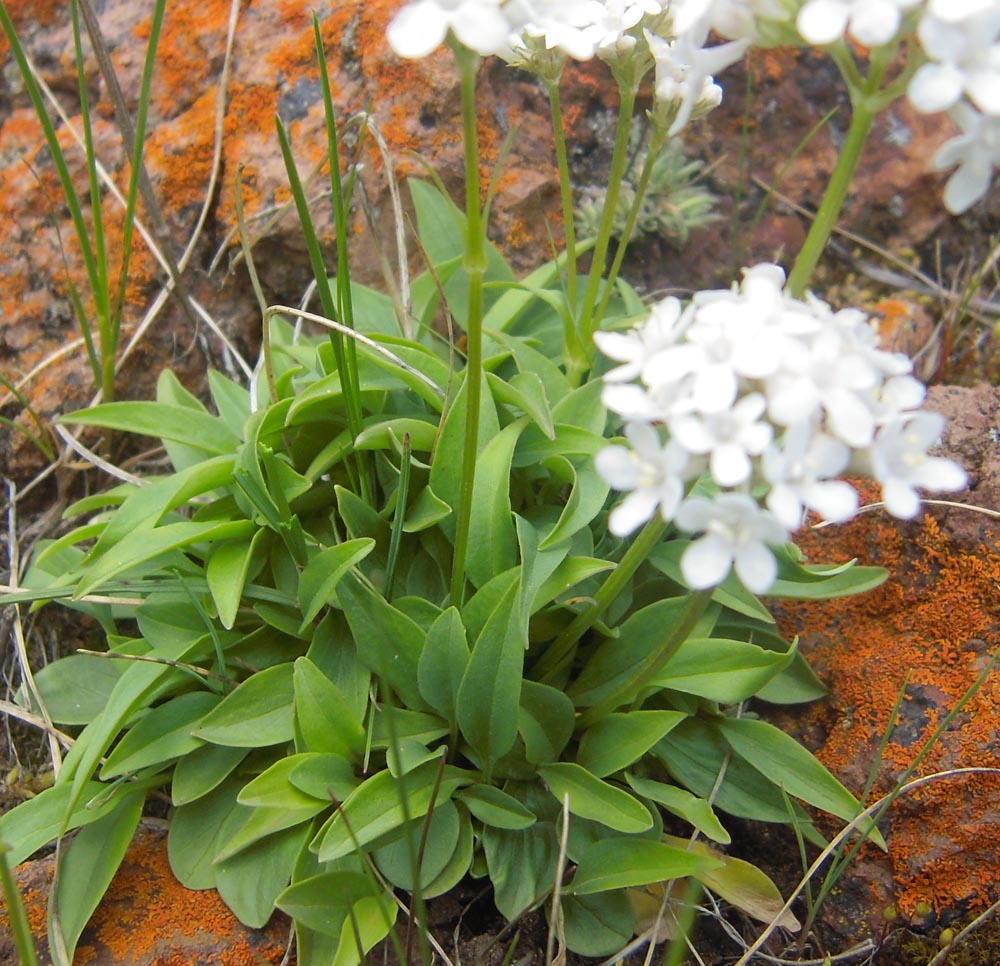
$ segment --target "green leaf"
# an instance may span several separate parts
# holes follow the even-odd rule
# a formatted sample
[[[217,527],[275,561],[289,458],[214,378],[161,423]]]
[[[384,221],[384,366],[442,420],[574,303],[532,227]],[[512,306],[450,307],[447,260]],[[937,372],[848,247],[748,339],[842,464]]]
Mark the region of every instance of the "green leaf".
[[[368,537],[349,541],[325,549],[316,554],[303,569],[299,579],[299,604],[302,611],[301,629],[305,630],[323,607],[334,600],[337,586],[345,573],[367,556],[375,546],[375,541]]]
[[[306,795],[288,783],[286,774],[286,791],[280,795],[277,789],[269,789],[271,799],[282,801],[280,805],[248,806],[240,805],[227,819],[225,827],[217,842],[218,848],[213,861],[218,867],[248,849],[270,840],[272,836],[285,830],[311,827],[309,820],[330,808],[330,804]]]
[[[853,820],[861,811],[861,807],[853,795],[809,752],[792,738],[767,722],[744,718],[725,718],[719,720],[717,727],[734,751],[747,762],[790,795],[847,821]],[[880,848],[885,848],[884,839],[869,819],[860,826],[862,831],[868,833]]]
[[[688,638],[652,682],[661,687],[696,695],[723,704],[733,704],[751,697],[792,662],[794,651],[782,654],[744,642],[714,638]]]
[[[110,695],[125,669],[124,662],[91,655],[72,654],[41,667],[34,675],[35,683],[45,707],[53,721],[64,725],[86,725],[106,707]]]
[[[459,506],[462,475],[462,459],[466,418],[467,385],[463,377],[448,410],[431,466],[429,484],[437,498],[453,508]],[[488,390],[481,393],[479,424],[479,436],[477,442],[477,456],[481,455],[487,444],[500,433],[499,422],[492,396]],[[450,539],[454,538],[455,520],[453,516],[442,521],[441,527]]]
[[[177,762],[173,772],[171,790],[171,798],[175,807],[194,802],[219,786],[235,769],[248,753],[247,748],[206,744],[185,755]]]
[[[534,824],[537,819],[534,813],[514,797],[493,786],[482,784],[475,784],[456,793],[456,798],[465,804],[473,816],[486,825],[506,829],[525,829]]]
[[[286,829],[252,845],[217,865],[215,886],[223,900],[244,924],[253,928],[262,928],[272,916],[276,899],[288,885],[295,862],[310,830],[309,822]]]
[[[201,724],[193,733],[196,738],[216,744],[243,747],[261,747],[291,741],[294,735],[293,720],[294,691],[292,662],[285,662],[255,673],[224,698],[221,703],[202,720]]]
[[[207,375],[210,393],[221,418],[234,435],[242,437],[244,424],[251,411],[251,398],[247,389],[215,369],[209,369]]]
[[[553,407],[553,417],[556,423],[572,426],[598,436],[603,436],[608,418],[607,411],[601,399],[603,388],[603,380],[594,379],[562,397]]]
[[[382,874],[395,886],[410,892],[424,889],[440,875],[454,854],[459,842],[460,823],[458,811],[451,801],[446,800],[436,804],[428,822],[426,818],[412,822],[403,829],[402,836],[374,851],[372,857]],[[420,857],[419,875],[415,875],[412,860],[417,860],[422,843],[424,848]]]
[[[294,720],[306,751],[325,752],[347,757],[362,754],[365,744],[365,733],[361,721],[354,716],[351,704],[333,682],[307,657],[299,657],[294,663],[293,681],[294,695]]]
[[[709,838],[722,844],[728,844],[732,838],[720,822],[709,802],[682,788],[627,773],[626,779],[631,788],[638,794],[657,803],[690,824]]]
[[[237,800],[241,805],[265,807],[283,807],[291,810],[308,808],[317,800],[328,804],[329,800],[325,794],[311,795],[292,782],[291,776],[304,762],[315,759],[316,755],[307,753],[297,753],[280,758],[244,786],[237,796]]]
[[[333,803],[344,800],[359,784],[349,761],[339,755],[318,753],[311,753],[297,756],[299,760],[289,777],[293,785],[312,797]]]
[[[409,417],[398,417],[390,419],[381,420],[366,427],[354,442],[355,448],[361,450],[393,450],[401,453],[401,444],[404,437],[409,436],[411,450],[415,452],[431,452],[437,439],[438,426],[436,422]]]
[[[420,766],[401,779],[394,778],[387,770],[378,772],[367,779],[344,800],[341,807],[317,836],[311,846],[322,863],[345,856],[391,832],[398,830],[409,820],[418,819],[427,813],[433,798],[438,803],[448,800],[457,788],[469,782],[464,772],[447,765],[437,785],[441,770],[438,760]]]
[[[297,926],[301,924],[323,934],[339,937],[353,905],[360,898],[376,895],[381,891],[372,878],[359,872],[344,870],[338,870],[319,874],[291,884],[276,899],[276,906],[294,919]]]
[[[511,830],[487,827],[482,832],[482,843],[497,910],[509,921],[513,921],[547,895],[554,886],[558,859],[558,840],[554,824],[550,822],[539,822],[525,830]]]
[[[66,814],[73,801],[74,791],[69,783],[58,784],[43,791],[33,798],[20,804],[0,817],[0,840],[5,844],[9,863],[12,867],[18,865],[34,853],[59,837],[66,830],[77,828],[98,820],[114,809],[119,800],[108,794],[108,786],[95,781],[86,781],[80,790],[78,803],[66,821]]]
[[[571,481],[571,489],[557,523],[541,542],[540,548],[544,550],[570,538],[581,529],[589,526],[606,503],[610,487],[591,465],[586,465],[577,469],[568,459],[554,456],[549,462],[558,461]]]
[[[583,670],[568,692],[577,707],[595,706],[606,696],[613,693],[628,680],[647,657],[658,649],[684,614],[690,599],[689,595],[659,600],[631,614],[619,629],[618,637],[606,640],[587,662]]]
[[[93,592],[103,584],[141,565],[146,564],[172,551],[183,549],[199,543],[219,541],[249,539],[257,529],[251,521],[240,520],[227,522],[203,522],[187,521],[160,526],[150,530],[132,531],[87,569],[85,577],[76,589],[75,596],[82,597]]]
[[[568,797],[568,808],[572,814],[595,821],[617,831],[628,833],[638,833],[649,829],[654,822],[645,806],[631,795],[620,788],[600,780],[578,764],[566,762],[558,762],[539,766],[538,771],[551,793],[560,804]]]
[[[519,702],[526,642],[517,631],[518,588],[515,582],[510,587],[497,604],[476,641],[458,691],[456,712],[462,734],[472,747],[486,770],[512,748],[517,735]]]
[[[523,419],[509,425],[487,443],[477,458],[473,494],[473,505],[475,509],[470,524],[469,551],[466,563],[467,575],[475,587],[480,588],[495,576],[506,571],[515,565],[517,544],[510,500],[510,481],[511,461],[515,444],[525,424]]]
[[[361,662],[394,691],[406,707],[413,709],[423,709],[425,704],[418,687],[418,662],[424,643],[425,634],[420,625],[391,604],[348,571],[344,574],[337,589],[337,595],[358,646],[358,656]]]
[[[200,691],[181,695],[153,709],[132,728],[128,731],[107,758],[100,774],[104,780],[134,772],[152,765],[162,764],[190,753],[202,745],[202,741],[192,736],[192,730],[201,719],[220,703],[219,695],[209,692]]]
[[[355,903],[348,921],[342,927],[339,945],[330,966],[356,966],[360,957],[364,957],[375,945],[387,936],[395,923],[398,910],[392,895],[382,891],[379,895],[362,898]]]
[[[463,807],[458,807],[460,824],[458,842],[450,860],[438,876],[424,887],[422,891],[425,898],[432,898],[450,891],[462,880],[469,871],[473,859],[474,845],[474,838],[472,824],[467,811]]]
[[[215,788],[191,803],[181,805],[174,810],[168,830],[167,850],[172,872],[181,884],[190,889],[207,889],[215,886],[217,870],[213,860],[223,840],[230,816],[240,809],[236,799],[242,783],[239,778],[228,778]]]
[[[139,790],[116,796],[114,808],[102,817],[79,831],[61,857],[55,893],[55,917],[53,923],[61,934],[63,943],[71,959],[84,928],[103,897],[128,848],[140,820],[145,799],[145,790]]]
[[[233,628],[242,598],[255,549],[261,541],[264,530],[258,530],[251,539],[220,543],[215,546],[207,561],[205,576],[222,625],[227,629]]]
[[[855,560],[832,567],[828,565],[814,566],[804,566],[792,557],[792,552],[797,552],[795,547],[777,552],[779,567],[778,578],[767,592],[768,597],[805,600],[824,600],[861,593],[884,583],[888,576],[888,571],[881,567],[857,566]]]
[[[581,857],[571,883],[565,890],[570,895],[583,895],[638,886],[685,877],[722,866],[721,860],[709,856],[701,855],[660,842],[631,837],[615,837],[598,841],[589,846]]]
[[[191,408],[162,402],[133,401],[105,403],[89,409],[66,414],[58,421],[76,425],[92,426],[139,434],[182,443],[198,451],[213,455],[233,453],[241,441],[221,419]]]
[[[802,808],[793,802],[791,814],[780,790],[770,783],[761,780],[761,774],[743,759],[730,753],[729,746],[718,731],[700,722],[683,722],[663,741],[657,745],[655,752],[674,778],[703,798],[711,796],[715,806],[733,815],[757,821],[784,823],[796,822],[805,837],[815,844],[824,845],[825,841],[816,831]],[[718,784],[720,774],[723,780]]]
[[[492,373],[487,373],[487,381],[494,399],[498,403],[507,405],[529,416],[542,432],[550,439],[555,439],[555,431],[550,408],[542,380],[533,372],[523,372],[514,376],[508,381]]]
[[[582,767],[598,778],[605,777],[629,766],[642,757],[681,721],[686,717],[682,712],[665,710],[640,710],[626,713],[612,713],[599,720],[586,731],[580,743],[577,760]]]
[[[575,710],[572,702],[561,690],[525,679],[522,683],[518,714],[518,730],[524,742],[526,759],[533,764],[556,762],[572,736],[575,726]]]
[[[417,680],[421,695],[428,705],[440,714],[452,725],[457,722],[456,711],[459,688],[469,661],[470,652],[460,614],[456,608],[450,607],[435,620],[428,632],[424,646],[418,661]]]
[[[590,957],[607,957],[624,948],[635,932],[635,917],[629,897],[623,890],[583,896],[567,895],[562,898],[563,927],[568,948],[579,955]]]

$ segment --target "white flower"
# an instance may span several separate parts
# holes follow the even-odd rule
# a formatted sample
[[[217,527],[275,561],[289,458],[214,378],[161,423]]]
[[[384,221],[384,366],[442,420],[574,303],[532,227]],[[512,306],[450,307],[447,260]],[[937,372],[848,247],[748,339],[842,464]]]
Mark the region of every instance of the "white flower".
[[[917,487],[938,491],[952,491],[961,489],[966,484],[966,473],[952,460],[927,456],[927,450],[939,440],[944,427],[944,419],[938,413],[920,412],[887,424],[881,428],[869,453],[872,475],[881,484],[883,500],[889,513],[899,518],[910,519],[916,516],[920,507],[920,497],[916,491]]]
[[[741,40],[706,48],[694,43],[690,35],[681,34],[671,43],[646,31],[645,36],[656,65],[655,99],[657,111],[673,118],[667,134],[674,136],[694,117],[702,117],[722,101],[722,89],[714,82],[713,75],[741,59],[749,45],[749,40]]]
[[[959,103],[949,112],[963,133],[945,143],[934,158],[933,165],[939,170],[958,165],[958,170],[950,177],[944,192],[944,205],[954,214],[961,214],[985,195],[989,188],[994,166],[1000,166],[1000,117],[991,117],[980,114],[967,104]]]
[[[417,0],[399,11],[387,27],[387,38],[394,51],[402,57],[417,59],[428,55],[442,43],[450,30],[463,45],[482,55],[490,55],[508,51],[511,25],[501,8],[501,0]]]
[[[770,443],[773,432],[771,425],[759,420],[766,408],[766,401],[760,393],[753,393],[742,398],[728,410],[702,415],[694,413],[675,417],[668,422],[672,438],[691,454],[710,454],[710,470],[713,478],[721,487],[732,487],[748,482],[752,472],[751,456],[760,455]]]
[[[956,21],[925,15],[919,24],[918,35],[925,52],[931,60],[919,68],[910,81],[908,88],[909,99],[916,109],[928,113],[943,111],[955,105],[965,93],[980,110],[991,115],[1000,115],[1000,6],[976,16]]]
[[[826,45],[842,38],[846,30],[860,43],[873,47],[885,45],[894,38],[900,27],[903,11],[917,5],[922,0],[808,0],[799,12],[797,20],[798,29],[804,39],[815,45]]]
[[[711,500],[695,497],[685,501],[676,514],[675,523],[684,531],[693,533],[704,532],[684,552],[681,558],[681,569],[685,580],[692,589],[706,589],[721,583],[733,566],[744,585],[754,593],[763,593],[772,585],[777,573],[776,561],[767,544],[779,544],[787,541],[788,533],[778,520],[767,511],[760,508],[750,496],[739,493],[723,493]]]
[[[762,456],[763,475],[771,485],[766,500],[768,508],[787,529],[793,530],[801,526],[805,508],[814,510],[827,520],[839,522],[852,518],[857,509],[858,497],[853,487],[844,481],[831,479],[847,469],[851,451],[844,443],[816,430],[810,422],[803,421],[789,427],[779,446],[770,447]]]
[[[580,3],[576,0],[510,0],[503,9],[518,33],[512,45],[519,52],[525,48],[531,49],[530,39],[541,39],[546,50],[560,50],[577,60],[585,61],[595,57],[597,47],[592,38],[587,37],[584,29],[588,24],[580,15]],[[527,59],[530,64],[530,55]]]
[[[662,13],[663,5],[659,0],[577,0],[579,11],[577,23],[582,27],[584,34],[594,45],[599,55],[627,54],[636,46],[637,38],[633,31],[646,16],[657,16]]]
[[[616,536],[625,536],[635,531],[658,511],[665,521],[669,521],[675,513],[683,495],[685,474],[689,466],[688,453],[671,441],[664,445],[653,426],[643,423],[629,423],[624,432],[632,448],[612,444],[596,454],[596,467],[598,472],[614,489],[631,492],[609,515],[609,531]]]
[[[594,334],[595,344],[605,356],[623,364],[605,374],[604,379],[608,382],[623,382],[637,377],[650,357],[656,353],[675,344],[682,330],[682,307],[679,299],[668,297],[655,304],[647,320],[626,334],[614,332],[598,332]]]

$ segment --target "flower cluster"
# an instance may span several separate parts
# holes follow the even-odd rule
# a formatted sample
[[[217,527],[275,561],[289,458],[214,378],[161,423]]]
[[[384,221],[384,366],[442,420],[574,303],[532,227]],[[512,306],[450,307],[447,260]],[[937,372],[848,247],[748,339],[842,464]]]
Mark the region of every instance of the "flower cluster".
[[[946,143],[934,158],[934,166],[940,170],[959,166],[949,179],[944,196],[945,205],[954,213],[962,213],[987,193],[994,168],[1000,167],[1000,7],[995,0],[970,0],[960,3],[929,0],[917,28],[919,40],[929,60],[916,71],[909,84],[908,95],[915,108],[926,113],[948,110],[962,133]]]
[[[835,310],[817,298],[796,299],[784,292],[785,273],[777,265],[765,264],[746,270],[742,284],[730,290],[699,292],[685,308],[675,297],[657,303],[645,323],[628,333],[600,332],[594,338],[602,353],[620,364],[605,375],[604,404],[624,420],[627,445],[613,444],[597,454],[597,470],[613,488],[629,494],[610,514],[609,529],[618,536],[628,535],[657,513],[686,533],[701,534],[682,555],[684,580],[693,588],[708,588],[723,580],[733,566],[743,583],[754,592],[764,592],[776,577],[776,560],[767,545],[785,543],[809,509],[832,521],[846,521],[857,511],[857,494],[851,485],[837,477],[848,472],[872,476],[881,486],[885,507],[897,517],[912,518],[920,509],[916,488],[959,490],[966,475],[956,463],[926,454],[944,429],[940,416],[918,410],[925,394],[906,356],[882,351],[869,320],[856,309]]]
[[[962,213],[987,193],[994,168],[1000,167],[1000,4],[993,0],[806,0],[798,12],[796,23],[801,36],[812,44],[825,45],[839,41],[846,33],[868,47],[882,47],[914,32],[927,59],[914,73],[908,85],[908,96],[915,109],[925,113],[949,112],[962,133],[945,144],[933,160],[935,168],[942,170],[957,166],[945,189],[944,203],[952,213]]]
[[[417,58],[428,55],[451,35],[460,43],[481,55],[499,55],[521,67],[549,77],[557,77],[566,59],[588,60],[598,56],[612,64],[639,56],[656,69],[654,112],[675,135],[691,118],[703,116],[720,102],[722,93],[712,75],[740,59],[750,44],[756,28],[756,11],[770,10],[771,0],[538,0],[416,0],[403,8],[390,24],[387,36],[392,48],[403,57]],[[710,31],[714,31],[728,42],[706,47]]]

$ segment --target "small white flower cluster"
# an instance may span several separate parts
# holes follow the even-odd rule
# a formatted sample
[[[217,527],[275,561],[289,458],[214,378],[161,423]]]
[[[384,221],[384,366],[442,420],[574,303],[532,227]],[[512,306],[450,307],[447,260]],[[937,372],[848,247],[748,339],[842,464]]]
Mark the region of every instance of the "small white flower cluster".
[[[451,34],[462,44],[482,55],[497,55],[544,74],[555,60],[555,74],[567,57],[586,61],[596,56],[610,62],[640,54],[656,64],[655,111],[675,135],[690,119],[702,116],[720,103],[722,91],[714,82],[713,75],[741,58],[754,37],[758,15],[774,14],[774,0],[415,0],[404,7],[390,23],[387,34],[390,45],[401,57],[418,58],[428,55]],[[711,30],[727,40],[724,44],[705,47]]]
[[[604,404],[624,420],[627,445],[613,444],[597,454],[597,471],[615,489],[629,493],[610,513],[609,528],[614,535],[627,536],[657,513],[686,533],[699,534],[680,561],[685,581],[695,589],[714,587],[734,568],[749,590],[763,593],[776,579],[776,560],[767,546],[786,542],[809,509],[834,522],[853,517],[859,501],[852,485],[836,478],[848,471],[878,480],[886,508],[897,517],[913,518],[921,505],[916,489],[957,490],[965,484],[965,473],[952,461],[926,455],[944,428],[940,415],[919,411],[925,388],[912,376],[909,358],[881,350],[869,319],[853,308],[836,311],[812,294],[799,301],[784,292],[785,273],[777,265],[763,264],[745,271],[742,284],[730,290],[698,292],[685,308],[673,297],[656,304],[647,320],[629,333],[601,332],[594,336],[600,351],[620,364],[605,375]],[[686,496],[697,480],[713,482]]]
[[[943,146],[934,159],[934,167],[941,170],[958,166],[946,185],[944,204],[953,214],[964,212],[987,193],[995,167],[1000,167],[1000,2],[996,0],[807,0],[798,11],[796,23],[801,36],[810,43],[823,46],[840,40],[846,33],[865,46],[878,47],[894,42],[908,23],[914,29],[927,60],[909,81],[908,96],[915,109],[925,113],[949,112],[962,132]]]
[[[943,202],[952,213],[962,213],[984,196],[989,188],[994,168],[1000,167],[1000,3],[994,0],[929,0],[916,31],[929,61],[916,71],[908,87],[908,97],[917,110],[927,113],[947,110],[963,132],[946,143],[934,158],[934,166],[941,170],[958,166],[946,185]]]

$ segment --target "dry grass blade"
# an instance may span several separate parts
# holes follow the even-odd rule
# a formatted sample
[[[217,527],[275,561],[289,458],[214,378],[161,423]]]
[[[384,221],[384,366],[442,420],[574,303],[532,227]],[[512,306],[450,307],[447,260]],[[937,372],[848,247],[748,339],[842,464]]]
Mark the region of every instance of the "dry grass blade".
[[[95,467],[115,478],[137,486],[147,485],[147,481],[116,466],[103,458],[80,442],[79,439],[59,424],[54,424],[55,431],[71,450]]]
[[[47,739],[53,774],[58,776],[62,763],[62,753],[59,742],[55,736],[57,732],[35,682],[29,660],[18,604],[13,604],[14,612],[13,629],[15,648],[22,685],[37,707]],[[12,481],[7,480],[8,504],[8,528],[7,537],[11,587],[15,590],[19,587],[20,567],[20,552],[17,533],[16,488]]]

